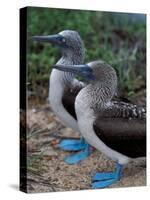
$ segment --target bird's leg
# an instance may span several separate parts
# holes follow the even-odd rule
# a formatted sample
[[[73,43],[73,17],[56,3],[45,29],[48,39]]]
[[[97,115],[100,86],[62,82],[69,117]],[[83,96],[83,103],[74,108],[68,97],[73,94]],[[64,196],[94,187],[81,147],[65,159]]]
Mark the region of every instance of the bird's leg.
[[[120,180],[122,172],[123,166],[124,165],[122,165],[118,163],[117,162],[116,169],[114,172],[98,173],[96,173],[95,176],[92,177],[92,188],[103,188],[107,187],[112,184]]]
[[[59,145],[59,148],[66,151],[77,151],[85,149],[87,144],[84,138],[82,137],[81,136],[80,140],[74,139],[70,139],[62,140]]]
[[[78,153],[71,155],[67,157],[66,157],[64,161],[68,164],[74,164],[78,163],[86,158],[90,155],[92,150],[90,145],[88,144],[86,144],[86,146],[84,150]]]

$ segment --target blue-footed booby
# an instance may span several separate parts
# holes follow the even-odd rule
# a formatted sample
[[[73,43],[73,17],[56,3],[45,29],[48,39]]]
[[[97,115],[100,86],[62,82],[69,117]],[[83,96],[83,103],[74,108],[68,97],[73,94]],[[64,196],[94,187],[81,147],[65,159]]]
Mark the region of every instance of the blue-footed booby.
[[[79,132],[74,106],[75,98],[78,93],[84,86],[84,84],[76,79],[73,73],[69,72],[63,72],[56,69],[52,69],[50,76],[49,99],[51,107],[56,115],[64,124],[73,129],[77,132]],[[56,64],[71,65],[75,65],[82,64],[84,60],[84,45],[82,40],[78,32],[70,30],[65,30],[57,34],[45,36],[32,36],[33,40],[40,42],[46,42],[51,43],[55,45],[60,48],[62,55],[61,59]],[[91,150],[89,146],[82,137],[80,140],[75,139],[69,140],[71,139],[63,140],[59,145],[59,147],[64,150],[73,151],[77,151],[82,150],[80,153],[74,154],[66,158],[65,161],[70,164],[78,163],[80,161],[85,158],[90,154]]]
[[[80,90],[75,100],[75,109],[79,128],[82,135],[86,140],[89,144],[93,146],[104,154],[109,158],[116,162],[116,169],[114,172],[110,172],[96,173],[92,178],[92,188],[103,188],[108,186],[120,180],[122,172],[123,166],[134,158],[146,156],[146,111],[144,107],[139,107],[135,105],[123,102],[113,100],[113,97],[117,88],[117,76],[115,70],[109,65],[102,61],[94,61],[85,65],[71,66],[65,66],[59,65],[53,66],[54,68],[77,74],[83,77],[84,79],[89,81],[89,84],[87,86]]]

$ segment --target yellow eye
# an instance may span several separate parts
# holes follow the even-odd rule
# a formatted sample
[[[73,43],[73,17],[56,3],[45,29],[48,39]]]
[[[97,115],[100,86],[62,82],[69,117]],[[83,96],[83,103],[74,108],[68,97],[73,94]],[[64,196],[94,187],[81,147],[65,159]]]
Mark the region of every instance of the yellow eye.
[[[63,37],[62,42],[66,42],[66,39],[64,38]]]

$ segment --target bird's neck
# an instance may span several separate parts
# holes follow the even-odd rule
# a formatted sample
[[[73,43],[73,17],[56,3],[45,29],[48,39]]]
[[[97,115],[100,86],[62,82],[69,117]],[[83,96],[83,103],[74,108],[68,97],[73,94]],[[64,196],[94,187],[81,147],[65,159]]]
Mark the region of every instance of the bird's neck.
[[[62,51],[62,57],[59,62],[63,62],[64,64],[64,62],[70,64],[76,65],[80,64],[83,64],[85,53],[83,48],[79,49],[75,49],[73,50],[67,49],[64,51]]]
[[[56,69],[53,69],[50,75],[50,85],[49,92],[51,95],[49,96],[57,96],[58,99],[61,99],[65,88],[71,86],[75,79],[74,74],[69,72],[60,71]],[[84,55],[83,51],[75,52],[66,51],[64,54],[62,51],[62,56],[58,62],[55,64],[69,65],[73,65],[82,64],[84,59]],[[78,82],[78,80],[75,81]]]
[[[109,79],[107,80],[102,82],[100,81],[93,83],[90,84],[81,90],[76,99],[78,105],[79,103],[80,105],[80,110],[84,110],[83,111],[89,108],[91,108],[94,110],[100,110],[107,107],[110,103],[116,91],[117,85],[117,80],[115,79]]]
[[[116,92],[117,88],[117,76],[115,71],[112,67],[108,66],[104,66],[106,67],[101,67],[101,71],[99,73],[99,78],[98,80],[93,82],[93,83],[88,85],[87,89],[87,93],[91,96],[92,96],[91,100],[93,105],[97,107],[98,106],[102,106],[102,107],[108,104],[112,99]],[[93,100],[94,98],[94,102]]]
[[[50,104],[52,108],[55,113],[64,124],[79,132],[78,126],[76,120],[67,112],[62,103],[62,97],[64,93],[64,91],[66,87],[70,87],[75,79],[73,74],[72,73],[60,71],[56,69],[53,69],[50,76],[49,98]],[[63,55],[59,61],[58,60],[57,64],[71,65],[69,64],[79,64],[83,62],[83,56],[80,56],[74,55],[74,58],[71,54],[71,56]],[[76,82],[77,83],[78,83],[77,79]]]
[[[84,58],[84,52],[82,51],[75,52],[73,51],[67,51],[62,53],[62,57],[60,59],[56,64],[69,65],[76,65],[83,64]],[[55,81],[57,78],[57,82],[60,82],[62,86],[67,86],[71,84],[75,77],[73,73],[61,71],[54,69],[52,71],[51,77],[52,79],[55,75]]]
[[[101,82],[89,85],[89,87],[87,89],[88,93],[90,96],[91,97],[92,95],[92,98],[90,98],[90,102],[91,108],[92,106],[94,110],[106,108],[110,103],[114,95],[116,90],[116,86],[110,81],[109,83],[105,84],[106,83],[101,83]]]

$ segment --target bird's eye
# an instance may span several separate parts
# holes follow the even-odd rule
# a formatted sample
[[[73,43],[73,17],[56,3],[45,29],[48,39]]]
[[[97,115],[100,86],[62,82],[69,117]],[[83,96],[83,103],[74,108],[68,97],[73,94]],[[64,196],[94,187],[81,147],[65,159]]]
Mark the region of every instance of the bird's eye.
[[[63,37],[62,42],[64,42],[65,44],[66,40],[65,37],[64,39]]]

